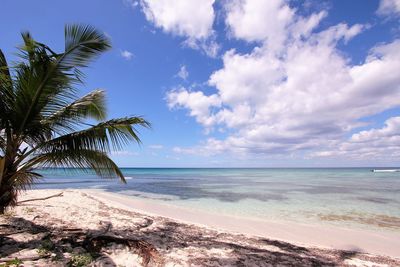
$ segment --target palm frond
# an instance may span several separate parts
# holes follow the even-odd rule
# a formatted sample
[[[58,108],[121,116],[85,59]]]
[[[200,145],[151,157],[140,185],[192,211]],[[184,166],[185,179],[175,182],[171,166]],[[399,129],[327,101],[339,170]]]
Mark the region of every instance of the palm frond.
[[[8,117],[10,113],[11,105],[14,96],[13,92],[12,83],[12,79],[10,73],[9,67],[7,63],[7,61],[1,49],[0,51],[0,130],[4,128],[5,126],[4,124]]]
[[[39,120],[41,115],[49,115],[53,113],[58,109],[68,104],[69,100],[75,96],[73,85],[76,82],[81,82],[80,72],[77,68],[86,66],[101,53],[110,48],[110,43],[106,36],[91,26],[75,25],[65,26],[65,52],[61,54],[56,54],[53,52],[48,53],[48,49],[39,43],[35,42],[29,33],[23,33],[25,45],[21,50],[29,61],[28,68],[25,68],[24,76],[20,75],[20,77],[29,78],[24,81],[26,86],[22,86],[22,92],[26,93],[24,97],[30,103],[24,106],[25,113],[21,119],[16,121],[19,125],[19,134],[21,134],[31,120]]]
[[[51,56],[47,54],[46,49],[37,44],[34,40],[28,39],[32,36],[25,34],[25,46],[22,47],[21,50],[28,62],[21,62],[15,69],[15,102],[13,105],[12,123],[18,135],[28,135],[33,133],[27,133],[27,129],[33,129],[35,124],[39,124],[42,116],[48,114],[52,113],[59,108],[68,104],[71,100],[75,98],[76,92],[73,87],[73,78],[69,75],[58,69],[56,60]]]
[[[109,49],[111,45],[109,40],[104,34],[93,27],[88,25],[67,25],[65,28],[65,52],[60,61],[60,66],[68,69],[73,68],[81,67],[85,67],[96,57],[101,53]]]
[[[34,40],[29,32],[26,31],[21,33],[22,38],[24,42],[24,45],[21,47],[20,52],[26,52],[21,54],[26,56],[24,57],[31,63],[35,61],[35,57],[37,46],[35,40]]]
[[[10,180],[10,184],[17,190],[19,191],[23,191],[31,188],[32,184],[42,177],[42,175],[38,173],[28,170],[29,171],[18,172],[12,176]]]
[[[100,151],[86,149],[66,150],[62,148],[60,149],[56,149],[50,152],[38,154],[23,164],[19,171],[23,172],[27,169],[35,167],[58,167],[65,168],[69,167],[76,168],[81,168],[87,171],[93,169],[99,177],[110,178],[118,177],[124,183],[126,183],[124,176],[118,167],[107,155],[107,154]]]
[[[40,150],[48,152],[56,150],[71,150],[90,149],[98,151],[107,152],[114,150],[119,150],[131,140],[141,143],[136,126],[148,128],[150,127],[150,123],[140,117],[130,117],[128,118],[113,119],[105,122],[103,122],[84,130],[75,132],[58,137],[48,141],[40,146]]]
[[[94,90],[86,95],[59,109],[55,112],[49,116],[45,117],[41,120],[41,124],[47,126],[57,133],[60,134],[64,134],[68,131],[73,131],[76,127],[83,119],[88,118],[92,118],[97,120],[101,120],[105,119],[106,115],[105,98],[104,91],[100,90]]]

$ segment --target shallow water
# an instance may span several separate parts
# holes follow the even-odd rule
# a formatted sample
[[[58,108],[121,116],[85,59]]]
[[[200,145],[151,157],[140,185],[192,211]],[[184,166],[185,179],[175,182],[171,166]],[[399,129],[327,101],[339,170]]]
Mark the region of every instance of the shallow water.
[[[176,169],[154,168],[124,168],[123,172],[127,178],[127,184],[122,184],[116,180],[103,179],[97,178],[93,172],[85,170],[75,170],[47,169],[39,171],[45,177],[37,183],[34,188],[44,189],[49,188],[90,188],[102,189],[109,192],[118,193],[137,198],[144,198],[148,201],[160,202],[182,207],[214,213],[267,220],[287,220],[305,223],[333,224],[347,227],[370,228],[386,231],[400,231],[400,173],[391,172],[371,172],[371,168],[315,169]]]

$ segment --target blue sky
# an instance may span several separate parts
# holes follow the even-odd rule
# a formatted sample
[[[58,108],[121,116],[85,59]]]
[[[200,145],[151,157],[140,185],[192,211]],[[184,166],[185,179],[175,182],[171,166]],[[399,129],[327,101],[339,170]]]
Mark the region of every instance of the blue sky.
[[[15,60],[16,46],[21,43],[20,32],[28,29],[36,39],[58,50],[63,50],[63,29],[65,24],[76,23],[90,24],[103,31],[112,41],[113,49],[102,56],[87,70],[86,85],[80,89],[83,94],[98,87],[107,91],[110,118],[128,115],[141,115],[152,122],[153,130],[141,130],[142,146],[132,145],[112,156],[120,166],[151,167],[243,167],[318,166],[398,166],[400,162],[400,34],[400,0],[313,1],[255,0],[232,1],[196,0],[157,1],[147,0],[34,1],[4,0],[2,4],[3,22],[0,26],[0,47],[10,60]]]

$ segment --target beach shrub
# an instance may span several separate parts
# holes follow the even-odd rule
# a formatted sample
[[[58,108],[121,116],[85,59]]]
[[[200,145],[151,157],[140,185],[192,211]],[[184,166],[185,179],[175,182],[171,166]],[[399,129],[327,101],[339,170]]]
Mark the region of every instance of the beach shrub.
[[[23,263],[23,261],[16,257],[15,259],[8,261],[4,264],[1,264],[0,267],[17,267],[22,265]]]
[[[81,267],[89,265],[93,260],[93,258],[90,253],[84,253],[82,254],[77,254],[72,256],[70,261],[68,265],[72,267]]]
[[[66,25],[65,30],[65,49],[61,52],[56,52],[48,46],[35,40],[29,32],[22,32],[23,43],[19,48],[19,61],[9,66],[2,51],[0,49],[0,214],[4,213],[7,207],[16,205],[18,193],[28,188],[41,176],[36,170],[43,167],[81,168],[81,170],[94,170],[99,177],[117,177],[124,183],[125,179],[119,168],[108,156],[111,151],[119,150],[130,141],[140,142],[137,127],[150,127],[150,123],[141,117],[126,117],[107,120],[104,90],[95,90],[81,97],[78,96],[77,86],[82,85],[84,76],[82,70],[86,67],[97,57],[111,47],[110,41],[103,32],[86,25]],[[88,118],[92,124],[87,123]]]
[[[37,251],[39,255],[39,256],[43,257],[47,257],[51,255],[51,253],[54,248],[54,243],[49,239],[44,239],[41,244],[38,248]]]

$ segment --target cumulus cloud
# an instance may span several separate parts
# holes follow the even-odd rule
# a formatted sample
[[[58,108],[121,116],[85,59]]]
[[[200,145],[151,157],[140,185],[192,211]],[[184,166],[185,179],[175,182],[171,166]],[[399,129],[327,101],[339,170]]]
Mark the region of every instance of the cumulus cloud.
[[[392,16],[390,15],[396,16],[400,16],[400,0],[381,0],[377,12],[380,15],[387,15]]]
[[[400,155],[400,117],[393,117],[386,120],[385,125],[381,128],[366,130],[353,134],[350,139],[345,142],[338,144],[338,146],[325,151],[316,152],[313,156],[324,157],[329,157],[333,158],[338,157],[347,157],[355,159],[377,159],[396,160]]]
[[[215,0],[206,0],[199,4],[199,2],[195,0],[178,0],[173,2],[165,0],[142,0],[143,10],[147,19],[152,22],[158,27],[162,28],[165,32],[197,39],[206,38],[211,34],[214,17],[214,11],[212,6]]]
[[[285,0],[276,0],[272,1],[258,0],[234,0],[226,3],[226,24],[230,30],[231,35],[236,38],[250,42],[255,41],[261,42],[264,46],[268,46],[269,50],[277,52],[281,52],[286,46],[288,41],[302,37],[308,37],[321,20],[327,16],[327,12],[323,11],[315,13],[308,17],[297,16],[294,9],[290,8]],[[342,38],[347,41],[362,31],[363,26],[357,24],[350,28],[346,24],[342,23],[330,28],[324,35],[335,35],[333,36],[326,36],[329,40],[333,40]]]
[[[271,46],[275,45],[279,46],[284,42],[286,29],[293,19],[294,11],[286,5],[283,0],[272,1],[258,0],[245,1],[238,0],[230,1],[225,6],[227,15],[226,18],[226,22],[234,38],[247,40],[245,41],[269,41]]]
[[[129,61],[130,60],[134,57],[134,54],[131,52],[127,50],[122,50],[121,52],[120,50],[120,55],[125,59]]]
[[[386,138],[389,138],[396,137],[397,140],[400,140],[400,117],[392,117],[385,122],[385,127],[378,129],[374,129],[358,132],[360,133],[353,134],[350,140],[350,141],[359,143],[361,142],[365,143],[366,142],[372,142]],[[394,144],[398,146],[400,142],[395,142]]]
[[[169,108],[180,107],[190,109],[190,116],[196,117],[197,121],[205,126],[210,126],[214,124],[214,118],[210,114],[212,107],[218,107],[221,105],[221,101],[217,95],[212,95],[208,96],[204,95],[201,91],[194,92],[190,92],[182,86],[181,88],[168,92],[166,96]]]
[[[366,25],[350,25],[342,23],[323,29],[316,30],[327,13],[324,11],[304,17],[299,15],[283,1],[268,1],[243,0],[228,2],[226,8],[226,22],[231,34],[235,38],[256,43],[254,49],[248,53],[240,53],[233,49],[226,52],[223,57],[223,67],[213,73],[207,83],[215,89],[215,93],[207,95],[200,91],[194,91],[183,88],[167,93],[167,100],[170,108],[183,108],[189,110],[189,115],[193,117],[207,129],[224,127],[230,134],[224,139],[209,138],[196,148],[176,148],[176,152],[186,153],[198,151],[203,155],[207,149],[208,154],[225,152],[263,154],[322,153],[329,154],[330,149],[346,141],[349,132],[365,124],[360,119],[400,105],[400,77],[396,70],[400,69],[400,40],[374,47],[364,61],[358,65],[352,65],[337,47],[340,42],[346,43],[366,29]]]
[[[142,8],[147,20],[153,23],[156,27],[161,28],[164,32],[179,36],[186,37],[185,45],[197,49],[201,49],[208,55],[215,56],[217,48],[219,47],[215,41],[214,32],[212,28],[215,16],[213,5],[216,0],[204,0],[200,1],[194,0],[177,0],[173,1],[163,0],[142,0],[141,3]]]

